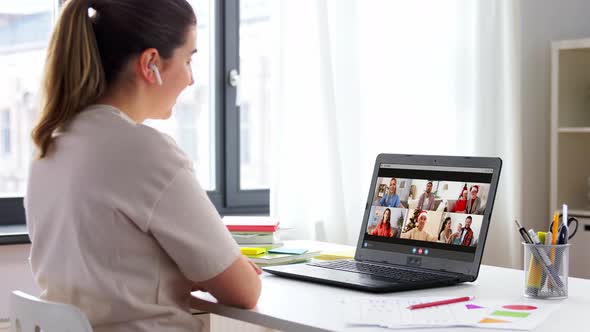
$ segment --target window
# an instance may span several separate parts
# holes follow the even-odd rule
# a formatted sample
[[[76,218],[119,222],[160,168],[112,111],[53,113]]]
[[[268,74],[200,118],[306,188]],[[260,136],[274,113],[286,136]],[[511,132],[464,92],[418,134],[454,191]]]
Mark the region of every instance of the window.
[[[239,42],[240,72],[241,83],[239,119],[240,131],[240,188],[243,190],[268,188],[270,169],[267,143],[269,139],[268,135],[270,131],[270,81],[271,77],[270,66],[272,40],[271,35],[271,0],[240,0]]]
[[[179,145],[194,162],[197,177],[221,214],[254,213],[267,213],[269,208],[269,157],[264,142],[268,141],[269,117],[269,98],[268,93],[270,69],[268,47],[265,43],[270,15],[269,8],[271,0],[194,0],[189,0],[198,16],[197,39],[198,52],[193,59],[193,74],[196,82],[179,96],[171,119],[163,121],[149,121],[145,123],[173,136]],[[0,80],[0,197],[22,197],[26,189],[28,166],[34,153],[30,133],[39,113],[39,89],[48,41],[62,0],[3,1],[0,5],[0,69],[3,74]],[[228,83],[229,72],[234,69],[238,74],[242,69],[243,104],[236,106],[236,88]]]
[[[32,147],[30,143],[30,132],[38,111],[38,90],[44,59],[45,51],[48,41],[52,24],[54,9],[51,1],[42,0],[23,2],[19,1],[3,2],[0,6],[0,70],[3,74],[0,80],[0,197],[11,196],[22,196],[25,190],[27,173],[32,153]]]
[[[272,0],[225,0],[225,41],[226,52],[224,68],[231,85],[225,94],[226,136],[226,154],[227,206],[231,208],[258,208],[268,210],[270,175],[269,149],[268,145],[270,128],[270,98],[269,91],[271,76],[270,52],[272,45],[270,24],[272,17]]]
[[[4,110],[0,111],[0,158],[6,159],[10,156],[12,148],[11,147],[11,137],[10,112],[9,108]]]

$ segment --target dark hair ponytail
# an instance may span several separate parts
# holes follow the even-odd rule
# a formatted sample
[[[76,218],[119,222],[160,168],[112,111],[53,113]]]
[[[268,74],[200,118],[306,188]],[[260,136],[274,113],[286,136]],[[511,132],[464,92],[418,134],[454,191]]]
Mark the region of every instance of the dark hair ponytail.
[[[42,110],[41,117],[32,133],[32,138],[38,149],[38,158],[45,157],[53,140],[53,132],[67,123],[82,109],[94,101],[97,96],[103,93],[106,83],[97,45],[91,22],[88,16],[88,6],[87,1],[79,0],[71,0],[64,5],[62,13],[53,32],[47,51],[45,70],[42,89]]]

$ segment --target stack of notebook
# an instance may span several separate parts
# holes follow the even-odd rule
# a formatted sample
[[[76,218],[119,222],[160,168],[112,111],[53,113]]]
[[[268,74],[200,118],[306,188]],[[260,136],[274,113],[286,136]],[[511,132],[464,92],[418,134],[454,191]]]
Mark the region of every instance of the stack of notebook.
[[[322,250],[313,249],[285,247],[270,249],[259,247],[242,247],[241,250],[243,254],[250,258],[250,260],[260,266],[265,266],[295,263],[305,261],[320,254]]]
[[[278,247],[282,245],[279,235],[279,221],[271,217],[257,216],[224,216],[223,221],[235,240],[240,246],[252,246],[270,248]]]

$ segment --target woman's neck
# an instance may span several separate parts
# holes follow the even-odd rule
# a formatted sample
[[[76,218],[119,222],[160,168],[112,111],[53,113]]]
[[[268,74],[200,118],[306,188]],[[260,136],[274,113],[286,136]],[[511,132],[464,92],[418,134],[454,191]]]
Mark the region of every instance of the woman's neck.
[[[137,98],[136,94],[128,89],[122,87],[110,89],[101,97],[97,100],[97,104],[103,104],[110,105],[118,109],[124,113],[136,123],[142,123],[147,118],[144,113],[146,107],[143,106],[141,102],[141,98]]]

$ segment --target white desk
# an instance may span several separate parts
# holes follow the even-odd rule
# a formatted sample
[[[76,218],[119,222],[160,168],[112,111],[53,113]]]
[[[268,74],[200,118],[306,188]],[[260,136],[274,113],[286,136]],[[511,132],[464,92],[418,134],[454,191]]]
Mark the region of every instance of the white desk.
[[[451,287],[375,295],[367,293],[283,278],[265,273],[262,276],[262,293],[256,309],[252,310],[242,310],[218,304],[208,293],[195,292],[192,306],[196,309],[235,319],[284,331],[352,331],[356,332],[373,331],[388,331],[381,328],[348,327],[345,319],[336,304],[339,299],[347,298],[351,299],[368,296],[397,297],[441,296],[450,297],[473,295],[482,300],[522,300],[523,284],[523,271],[489,266],[482,266],[477,282],[462,284]],[[546,332],[588,330],[588,315],[590,311],[590,280],[569,278],[569,299],[559,301],[551,300],[552,304],[558,302],[563,305],[537,330]],[[480,329],[455,328],[453,329],[434,329],[438,331],[477,331]]]

